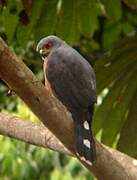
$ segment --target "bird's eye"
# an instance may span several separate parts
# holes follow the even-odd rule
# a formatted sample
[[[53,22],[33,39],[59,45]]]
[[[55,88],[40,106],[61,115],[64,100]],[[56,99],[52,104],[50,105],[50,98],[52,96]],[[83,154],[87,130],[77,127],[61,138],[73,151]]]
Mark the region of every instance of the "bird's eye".
[[[50,42],[46,44],[43,46],[47,49],[50,49],[52,46],[52,44]]]

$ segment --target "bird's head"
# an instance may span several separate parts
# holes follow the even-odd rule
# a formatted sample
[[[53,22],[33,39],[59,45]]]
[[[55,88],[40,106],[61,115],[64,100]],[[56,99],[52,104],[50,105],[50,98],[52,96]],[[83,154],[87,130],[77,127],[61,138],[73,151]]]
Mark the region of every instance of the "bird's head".
[[[52,35],[53,36],[48,36],[40,40],[38,44],[37,43],[36,51],[39,52],[42,57],[43,60],[49,55],[51,51],[61,46],[64,42],[64,41],[57,37]]]

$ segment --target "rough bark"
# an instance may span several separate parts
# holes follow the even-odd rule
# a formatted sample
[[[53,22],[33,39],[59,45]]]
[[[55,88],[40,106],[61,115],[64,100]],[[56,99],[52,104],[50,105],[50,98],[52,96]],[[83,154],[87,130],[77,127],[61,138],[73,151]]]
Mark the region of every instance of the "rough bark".
[[[42,124],[35,124],[29,121],[30,120],[25,120],[15,116],[6,114],[0,113],[0,134],[6,136],[20,140],[25,142],[28,143],[46,148],[48,148],[52,150],[67,154],[68,155],[72,155],[54,135]]]
[[[41,124],[35,124],[31,122],[28,120],[24,120],[18,117],[11,115],[4,114],[0,113],[0,134],[3,135],[17,139],[28,143],[46,148],[63,153],[67,155],[69,155],[73,156],[73,154],[67,149],[66,149],[60,141],[44,126]],[[135,176],[132,177],[136,178],[137,168],[137,160],[134,159],[118,151],[103,145],[105,149],[107,149],[119,162],[124,167],[128,168]]]
[[[13,52],[7,46],[1,38],[0,41],[0,76],[24,101],[30,108],[38,117],[44,124],[62,143],[75,157],[74,137],[73,126],[72,118],[65,108],[55,97],[51,97],[42,84],[42,83],[38,81],[31,71],[27,68],[23,62],[19,60]],[[125,163],[121,163],[120,158],[115,155],[110,151],[102,145],[100,143],[96,142],[97,155],[97,159],[92,167],[82,162],[83,165],[87,167],[90,171],[94,173],[97,178],[101,180],[133,180],[137,179],[137,168],[135,168],[134,164],[131,159],[130,168],[133,170],[129,170],[129,166]],[[126,163],[126,157],[128,156],[121,154]]]

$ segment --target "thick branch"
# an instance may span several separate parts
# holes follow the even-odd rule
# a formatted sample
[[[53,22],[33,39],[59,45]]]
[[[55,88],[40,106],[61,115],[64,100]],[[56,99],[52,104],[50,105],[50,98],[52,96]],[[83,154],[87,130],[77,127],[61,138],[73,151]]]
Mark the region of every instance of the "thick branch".
[[[55,98],[50,96],[41,82],[38,81],[33,74],[25,65],[23,62],[19,61],[15,54],[8,48],[4,42],[0,38],[0,76],[26,103],[31,109],[39,118],[46,126],[67,148],[71,153],[75,155],[74,136],[72,118],[66,110],[64,106]],[[91,168],[86,164],[82,162],[84,166],[85,166],[91,171],[95,174],[98,179],[107,180],[128,180],[132,180],[137,179],[137,172],[133,174],[133,171],[129,171],[127,166],[124,167],[114,155],[108,150],[98,143],[96,143],[97,155],[97,159]]]
[[[0,113],[0,134],[10,137],[17,138],[15,139],[21,140],[28,143],[46,148],[52,149],[52,150],[67,154],[72,156],[72,155],[69,150],[66,149],[62,144],[46,127],[41,125],[37,125],[27,120],[24,120],[11,115],[8,115]],[[107,148],[110,153],[119,161],[119,163],[128,168],[134,174],[136,174],[137,168],[137,160],[134,159],[116,150],[114,150],[105,146],[103,147],[106,148]]]
[[[44,126],[42,124],[40,125],[35,124],[31,122],[28,120],[24,120],[15,116],[11,115],[4,114],[0,113],[0,134],[3,135],[17,139],[28,143],[46,148],[63,153],[70,155],[71,154],[55,136]]]

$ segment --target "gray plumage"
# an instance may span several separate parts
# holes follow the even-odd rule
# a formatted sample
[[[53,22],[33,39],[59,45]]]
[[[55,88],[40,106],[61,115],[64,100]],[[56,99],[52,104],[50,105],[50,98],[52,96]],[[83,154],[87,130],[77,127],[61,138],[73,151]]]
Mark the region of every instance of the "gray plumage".
[[[94,140],[92,135],[91,126],[92,118],[94,110],[94,105],[96,101],[96,80],[94,71],[90,64],[74,49],[67,44],[59,38],[55,36],[50,36],[43,39],[39,42],[37,47],[37,51],[43,47],[46,43],[51,42],[53,46],[50,51],[47,57],[47,64],[44,70],[46,74],[45,75],[49,83],[54,95],[63,103],[72,114],[74,121],[75,132],[76,140],[76,151],[79,156],[90,162],[94,161],[96,157]],[[84,122],[88,123],[89,129],[84,127]],[[88,140],[90,144],[90,149],[87,145],[89,144],[84,144],[84,142],[88,142]]]

